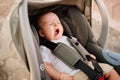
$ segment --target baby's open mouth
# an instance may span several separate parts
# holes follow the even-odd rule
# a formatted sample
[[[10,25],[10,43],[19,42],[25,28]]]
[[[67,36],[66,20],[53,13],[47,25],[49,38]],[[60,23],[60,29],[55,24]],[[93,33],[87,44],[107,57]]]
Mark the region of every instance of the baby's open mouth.
[[[59,33],[59,29],[56,29],[55,31],[55,35],[57,35]]]

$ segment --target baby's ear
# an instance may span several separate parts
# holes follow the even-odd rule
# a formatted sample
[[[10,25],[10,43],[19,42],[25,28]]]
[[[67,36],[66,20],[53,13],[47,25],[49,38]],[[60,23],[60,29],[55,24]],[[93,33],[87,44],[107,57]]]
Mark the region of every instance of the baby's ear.
[[[40,29],[39,31],[39,35],[42,37],[45,37],[43,30]]]

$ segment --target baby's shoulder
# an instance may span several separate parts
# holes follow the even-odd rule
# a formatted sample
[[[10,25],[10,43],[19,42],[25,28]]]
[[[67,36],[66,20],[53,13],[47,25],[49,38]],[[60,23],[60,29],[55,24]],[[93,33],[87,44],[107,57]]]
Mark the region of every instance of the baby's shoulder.
[[[44,52],[49,51],[50,51],[50,49],[43,45],[40,45],[40,50],[42,51],[46,51]]]

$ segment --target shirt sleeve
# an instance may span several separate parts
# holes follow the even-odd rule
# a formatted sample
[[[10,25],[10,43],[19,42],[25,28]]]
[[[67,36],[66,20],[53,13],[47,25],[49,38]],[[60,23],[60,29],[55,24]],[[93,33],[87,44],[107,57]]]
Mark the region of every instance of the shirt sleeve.
[[[40,48],[40,52],[42,56],[43,62],[50,62],[50,57],[51,51],[46,47],[41,45]]]

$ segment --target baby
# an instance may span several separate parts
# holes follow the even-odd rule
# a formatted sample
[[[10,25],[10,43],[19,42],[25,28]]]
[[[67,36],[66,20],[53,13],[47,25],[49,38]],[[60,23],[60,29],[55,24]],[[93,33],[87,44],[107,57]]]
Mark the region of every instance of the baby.
[[[42,45],[40,47],[42,56],[46,71],[47,71],[50,77],[54,80],[89,80],[86,74],[81,71],[82,70],[77,69],[73,69],[68,66],[64,63],[58,58],[52,54],[51,50],[46,47]],[[58,17],[55,13],[51,12],[48,12],[44,14],[39,16],[38,22],[39,28],[39,35],[49,41],[51,41],[55,43],[61,42],[65,44],[75,50],[71,45],[67,39],[67,37],[63,35],[63,27]],[[107,64],[101,63],[99,63],[99,64],[103,70],[104,75],[108,80],[112,80],[117,79],[115,80],[120,80],[120,78],[116,71],[113,68],[113,67]]]

